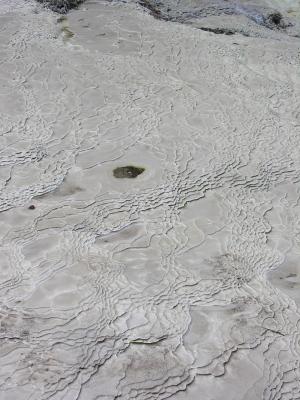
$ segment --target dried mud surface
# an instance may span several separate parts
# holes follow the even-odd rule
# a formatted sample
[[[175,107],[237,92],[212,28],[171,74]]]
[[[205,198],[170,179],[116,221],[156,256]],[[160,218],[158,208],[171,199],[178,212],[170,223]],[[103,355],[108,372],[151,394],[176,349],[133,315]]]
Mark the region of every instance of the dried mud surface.
[[[135,3],[86,2],[83,8],[71,12],[63,18],[33,3],[18,1],[18,8],[7,3],[0,13],[0,150],[0,367],[0,400],[146,400],[170,398],[180,400],[227,400],[290,400],[300,398],[300,261],[300,121],[299,38],[261,25],[259,36],[217,34],[198,29],[193,25],[156,19]],[[133,179],[116,179],[113,170],[132,166],[144,170]]]

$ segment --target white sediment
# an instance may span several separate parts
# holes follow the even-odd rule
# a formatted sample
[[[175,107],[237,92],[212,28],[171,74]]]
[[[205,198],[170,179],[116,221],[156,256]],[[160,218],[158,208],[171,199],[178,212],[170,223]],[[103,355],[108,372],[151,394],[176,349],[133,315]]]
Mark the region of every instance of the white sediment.
[[[88,2],[63,18],[31,2],[1,4],[0,19],[0,294],[0,334],[1,342],[0,373],[0,400],[65,400],[162,399],[170,397],[177,400],[292,400],[300,397],[299,337],[300,275],[300,119],[299,38],[261,27],[261,37],[216,35],[187,25],[157,20],[135,4]],[[115,168],[130,165],[142,167],[146,170],[134,179],[118,179],[112,174]]]

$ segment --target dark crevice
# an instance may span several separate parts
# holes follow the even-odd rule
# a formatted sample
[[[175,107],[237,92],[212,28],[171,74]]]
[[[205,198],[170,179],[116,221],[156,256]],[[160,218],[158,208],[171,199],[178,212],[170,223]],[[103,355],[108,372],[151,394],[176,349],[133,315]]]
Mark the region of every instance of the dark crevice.
[[[160,9],[159,10],[158,5],[154,4],[151,2],[147,0],[141,0],[137,3],[148,10],[152,16],[158,19],[165,20],[169,20],[171,19],[165,16],[164,16]]]
[[[282,15],[279,13],[272,13],[274,14],[270,14],[269,17],[270,22],[274,23],[276,25],[280,25],[280,24],[282,20]]]
[[[204,31],[211,32],[216,34],[233,35],[236,33],[235,31],[230,29],[224,28],[215,28],[201,27],[200,29]]]
[[[274,13],[268,15],[268,16],[265,21],[265,26],[269,28],[270,29],[283,29],[283,30],[292,25],[290,22],[285,21],[282,15],[278,12],[274,12]]]

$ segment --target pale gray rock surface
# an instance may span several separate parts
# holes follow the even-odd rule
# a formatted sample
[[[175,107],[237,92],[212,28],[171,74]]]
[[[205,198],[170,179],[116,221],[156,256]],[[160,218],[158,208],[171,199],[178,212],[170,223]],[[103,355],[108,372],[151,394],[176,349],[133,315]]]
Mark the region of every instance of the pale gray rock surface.
[[[90,2],[63,18],[33,3],[6,4],[0,11],[0,119],[0,253],[0,335],[1,341],[0,400],[130,400],[174,399],[179,400],[292,400],[300,397],[299,289],[300,285],[300,119],[299,38],[261,26],[261,36],[217,35],[189,25],[157,19],[133,3],[122,3]],[[117,168],[131,165],[146,169],[133,179],[115,177],[113,171]]]

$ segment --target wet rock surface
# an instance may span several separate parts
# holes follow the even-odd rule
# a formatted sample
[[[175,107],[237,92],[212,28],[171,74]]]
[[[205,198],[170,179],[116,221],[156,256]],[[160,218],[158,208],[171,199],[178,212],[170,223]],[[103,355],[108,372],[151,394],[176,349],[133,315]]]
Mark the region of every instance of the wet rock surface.
[[[300,318],[300,125],[299,40],[290,35],[289,27],[277,16],[270,17],[271,29],[242,14],[209,10],[215,3],[206,3],[207,16],[187,19],[185,23],[156,18],[136,3],[90,1],[64,18],[29,0],[14,8],[10,0],[4,10],[0,7],[0,119],[0,400],[203,400],[298,400],[300,392],[299,340]],[[123,179],[114,178],[113,170],[120,167]],[[127,179],[129,173],[136,174],[144,166],[146,171],[132,179]],[[218,34],[200,28],[224,30]],[[235,35],[222,34],[233,27]],[[266,7],[266,16],[276,12]]]

